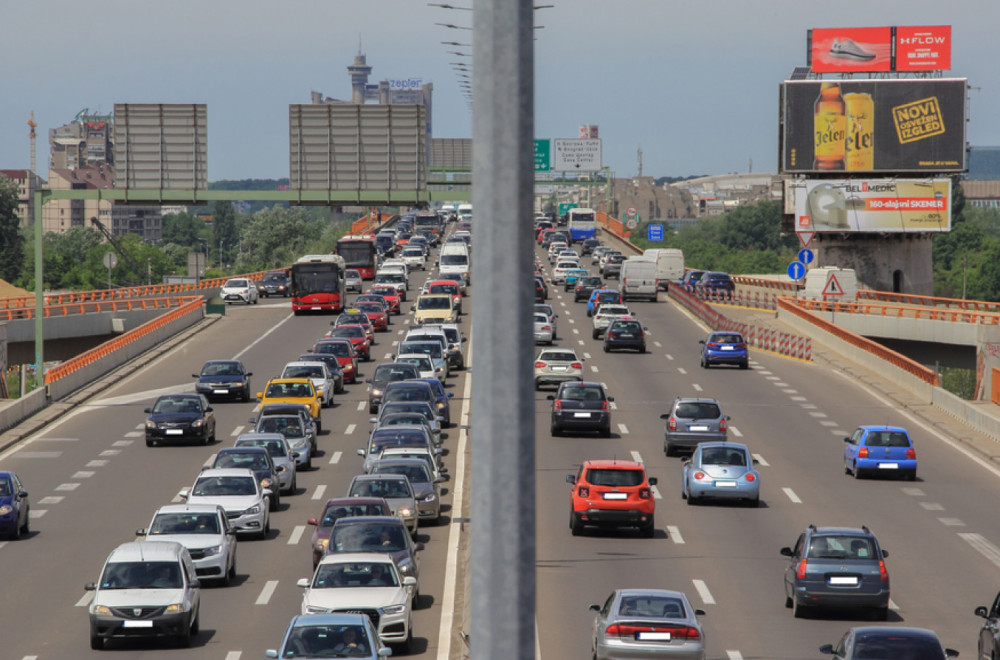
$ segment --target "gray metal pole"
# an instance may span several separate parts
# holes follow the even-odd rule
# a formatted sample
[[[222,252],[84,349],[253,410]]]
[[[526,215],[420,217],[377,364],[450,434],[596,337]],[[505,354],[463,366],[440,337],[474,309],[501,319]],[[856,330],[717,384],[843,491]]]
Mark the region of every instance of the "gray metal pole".
[[[41,190],[37,190],[35,194],[34,215],[33,219],[34,225],[34,263],[35,297],[35,377],[36,387],[44,387],[44,357],[43,353],[44,339],[43,323],[44,313],[43,251],[43,230],[42,221],[45,198]]]
[[[531,0],[474,0],[473,165],[474,245],[472,282],[476,292],[473,305],[475,359],[472,376],[472,428],[471,515],[471,657],[503,660],[535,658],[535,551],[533,335],[532,243],[533,149],[533,9]]]

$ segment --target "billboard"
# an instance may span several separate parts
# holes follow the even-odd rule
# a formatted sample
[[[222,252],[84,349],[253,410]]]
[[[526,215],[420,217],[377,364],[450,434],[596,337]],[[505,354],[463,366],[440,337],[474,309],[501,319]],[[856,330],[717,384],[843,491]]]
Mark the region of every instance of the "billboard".
[[[951,229],[951,180],[946,178],[930,179],[819,179],[789,182],[786,190],[794,199],[795,232],[882,232],[886,233],[907,232],[945,232]]]
[[[207,106],[203,104],[139,104],[115,103],[114,108],[114,155],[116,188],[156,190],[203,190],[208,188],[207,165]]]
[[[966,79],[913,79],[787,81],[783,84],[780,121],[781,169],[783,173],[808,172],[959,172],[965,170],[965,119]]]
[[[835,28],[817,28],[808,31],[807,46],[807,62],[814,73],[901,72],[947,70],[951,68],[951,26],[898,26],[891,27]]]

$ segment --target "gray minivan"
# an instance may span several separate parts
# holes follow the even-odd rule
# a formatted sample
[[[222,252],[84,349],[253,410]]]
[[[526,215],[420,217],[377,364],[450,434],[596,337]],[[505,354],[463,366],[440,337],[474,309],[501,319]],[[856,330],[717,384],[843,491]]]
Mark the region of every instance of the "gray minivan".
[[[630,257],[622,265],[620,276],[622,299],[626,303],[629,299],[642,298],[656,302],[659,285],[657,266],[655,261],[642,257]]]

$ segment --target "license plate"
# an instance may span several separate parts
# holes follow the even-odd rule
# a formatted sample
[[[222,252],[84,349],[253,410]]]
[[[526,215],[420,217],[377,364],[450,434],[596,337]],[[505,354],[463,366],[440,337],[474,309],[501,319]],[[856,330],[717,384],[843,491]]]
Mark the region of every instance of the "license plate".
[[[575,412],[573,416],[576,418],[588,418],[590,417],[590,413],[584,412]]]
[[[828,583],[832,585],[849,585],[856,586],[858,583],[858,577],[841,577],[833,576],[829,578]]]
[[[181,429],[166,429],[165,431],[165,435],[183,435],[183,430]]]
[[[716,487],[729,488],[735,488],[737,485],[735,481],[715,481],[714,484]]]
[[[721,346],[720,349],[724,351],[730,351],[734,350],[734,347],[730,346]]]
[[[122,623],[122,627],[127,628],[153,628],[153,621],[140,621],[124,620]]]
[[[689,432],[690,431],[707,431],[709,430],[707,425],[692,425],[688,427]]]
[[[619,333],[619,336],[622,338],[633,338],[634,335],[631,333]]]
[[[212,394],[228,394],[230,390],[226,389],[214,389]]]
[[[628,493],[603,493],[603,499],[608,500],[628,500]]]
[[[313,306],[309,308],[312,310],[319,310],[323,309],[319,306]]]
[[[878,466],[879,469],[898,469],[898,463],[879,463]]]
[[[551,368],[553,372],[564,372],[568,369],[567,368],[566,366],[554,366]]]
[[[671,633],[667,632],[639,632],[636,636],[637,640],[642,641],[671,641]]]

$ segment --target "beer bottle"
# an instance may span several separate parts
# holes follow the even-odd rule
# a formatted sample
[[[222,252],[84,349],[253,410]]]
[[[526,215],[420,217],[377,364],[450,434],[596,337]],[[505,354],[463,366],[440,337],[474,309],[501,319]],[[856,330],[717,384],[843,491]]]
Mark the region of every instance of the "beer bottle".
[[[845,104],[838,82],[823,82],[821,86],[820,94],[815,103],[814,118],[814,170],[843,170],[845,165],[845,149],[846,127]]]

